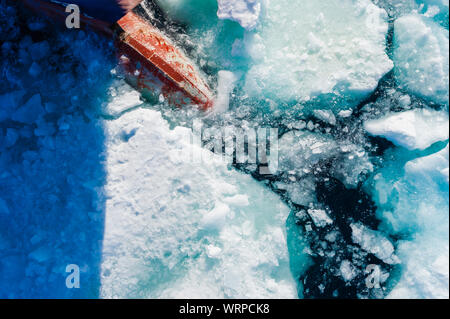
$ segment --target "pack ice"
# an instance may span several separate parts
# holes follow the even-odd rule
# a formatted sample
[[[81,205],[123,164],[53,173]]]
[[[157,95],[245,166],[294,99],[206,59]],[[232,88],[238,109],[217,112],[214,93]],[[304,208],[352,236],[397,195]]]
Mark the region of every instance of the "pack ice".
[[[402,264],[401,276],[388,297],[393,298],[449,298],[449,274],[448,270],[449,236],[449,201],[448,197],[449,185],[449,147],[439,150],[438,146],[432,147],[432,143],[439,141],[448,143],[448,113],[434,111],[433,117],[429,117],[431,111],[415,110],[389,116],[384,120],[388,123],[373,126],[365,124],[371,130],[386,137],[395,143],[410,149],[430,149],[422,153],[408,153],[401,149],[395,149],[386,157],[384,167],[374,176],[374,199],[378,207],[378,214],[382,221],[381,229],[389,234],[400,237],[397,246],[396,253]],[[417,136],[414,131],[405,134],[404,127],[423,127],[423,132],[417,131]],[[400,119],[402,123],[397,125],[397,133],[388,122],[394,123]],[[447,126],[447,130],[443,130],[443,126]],[[385,132],[382,128],[388,128]]]
[[[101,268],[101,296],[108,298],[297,298],[297,287],[290,271],[286,237],[286,220],[291,210],[274,194],[261,186],[249,176],[230,169],[220,158],[210,157],[209,151],[190,144],[190,129],[180,127],[170,130],[168,124],[156,110],[138,109],[106,124],[107,140],[107,170],[105,228],[103,247],[103,262]],[[210,159],[198,164],[193,159],[199,155]]]
[[[254,32],[247,35],[246,42],[247,51],[252,60],[252,66],[246,76],[245,91],[252,97],[264,96],[282,102],[305,102],[316,100],[328,102],[324,107],[339,110],[355,106],[375,90],[380,79],[393,68],[393,64],[385,52],[388,27],[386,11],[378,7],[368,0],[340,0],[322,1],[310,0],[300,1],[281,0],[264,2],[263,13],[260,18],[261,26]]]
[[[449,93],[449,32],[431,19],[419,14],[411,14],[401,17],[395,21],[394,42],[395,45],[393,58],[395,65],[395,75],[400,88],[433,102],[439,104],[448,105]]]
[[[406,148],[410,150],[419,149],[424,149],[437,142],[449,139],[449,121],[448,112],[444,111],[437,111],[429,109],[415,109],[408,111],[388,114],[379,119],[369,120],[364,123],[365,130],[373,135],[382,136],[395,144]]]

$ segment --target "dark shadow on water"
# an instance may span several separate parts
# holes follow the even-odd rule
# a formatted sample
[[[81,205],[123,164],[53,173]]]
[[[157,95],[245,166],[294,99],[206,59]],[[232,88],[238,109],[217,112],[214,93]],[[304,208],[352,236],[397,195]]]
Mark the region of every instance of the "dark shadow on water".
[[[99,298],[100,272],[105,213],[103,190],[106,177],[104,165],[105,155],[105,138],[101,120],[98,115],[101,101],[105,101],[108,88],[112,80],[110,71],[113,67],[114,59],[109,44],[106,40],[84,31],[57,30],[47,23],[44,28],[37,31],[29,27],[28,21],[41,22],[38,18],[18,14],[14,6],[8,7],[8,3],[0,2],[1,47],[7,42],[8,50],[1,50],[0,72],[2,76],[0,80],[0,298]],[[66,266],[76,264],[80,270],[80,289],[70,289],[66,288]],[[31,76],[29,70],[33,62],[40,67],[40,74]]]

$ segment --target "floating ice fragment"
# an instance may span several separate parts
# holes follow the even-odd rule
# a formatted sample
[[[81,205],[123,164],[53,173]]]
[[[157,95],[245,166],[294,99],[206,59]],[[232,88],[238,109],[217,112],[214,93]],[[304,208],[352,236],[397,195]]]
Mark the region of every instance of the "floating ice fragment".
[[[19,134],[18,134],[16,129],[8,128],[7,131],[7,133],[5,137],[5,145],[6,147],[10,147],[14,145],[18,139],[19,138]]]
[[[333,223],[333,221],[328,215],[325,210],[319,209],[309,209],[308,212],[309,216],[311,217],[313,221],[316,226],[321,228],[324,227]]]
[[[448,185],[449,179],[449,146],[440,152],[434,154],[426,157],[419,158],[409,162],[405,165],[405,169],[406,173],[410,176],[416,176],[420,179],[421,178],[426,178],[433,177],[437,183],[440,180],[445,180]]]
[[[111,86],[110,91],[111,98],[110,102],[105,105],[104,112],[108,115],[113,116],[117,116],[121,114],[126,111],[136,107],[142,104],[141,97],[140,93],[132,89],[128,84],[117,82]]]
[[[201,222],[202,226],[206,229],[217,230],[221,230],[225,223],[227,218],[230,213],[230,209],[228,206],[224,204],[219,202],[220,203],[216,203],[216,205],[213,210],[212,210],[204,215]]]
[[[51,256],[51,255],[49,251],[46,247],[40,247],[29,254],[29,257],[40,263],[47,261]]]
[[[357,274],[355,269],[351,262],[348,260],[343,260],[340,267],[340,272],[342,277],[346,282],[350,282],[351,281],[355,278]]]
[[[35,78],[41,74],[42,70],[38,63],[34,62],[33,62],[29,69],[28,73],[33,77],[35,77]]]
[[[394,247],[390,241],[381,233],[377,231],[372,230],[360,223],[350,224],[352,231],[352,237],[353,241],[361,246],[361,248],[373,254],[380,259],[386,263],[391,264],[395,264],[399,262],[398,258],[394,255]]]
[[[314,110],[313,113],[316,118],[325,122],[331,125],[336,125],[336,118],[332,111],[330,110]]]
[[[257,24],[261,9],[260,0],[218,0],[218,10],[217,14],[220,19],[229,19],[237,22],[243,27],[247,29],[253,29]]]
[[[388,29],[387,15],[384,9],[379,8],[369,0],[329,0],[325,1],[309,0],[298,1],[284,0],[263,2],[265,15],[260,18],[262,23],[257,33],[249,35],[246,39],[248,53],[253,60],[253,65],[246,76],[245,90],[248,95],[255,98],[263,96],[285,102],[305,102],[315,98],[326,101],[330,109],[337,111],[352,108],[374,91],[380,79],[393,68],[393,64],[386,53],[386,36]]]
[[[23,123],[28,124],[34,123],[41,114],[45,112],[42,106],[40,94],[35,94],[21,107],[14,112],[11,116],[12,120]]]
[[[383,178],[379,178],[377,182],[377,193],[384,192],[387,199],[387,204],[378,202],[385,226],[395,234],[402,234],[405,239],[398,241],[397,254],[402,264],[402,271],[399,281],[390,294],[388,298],[438,298],[449,299],[449,210],[448,185],[449,145],[440,152],[408,162],[405,167],[405,175],[399,179],[394,179],[387,174],[383,174]]]
[[[23,90],[16,90],[18,91],[14,91],[1,95],[0,96],[0,121],[3,121],[9,118],[14,111],[14,110],[18,108],[21,101],[26,92]]]
[[[399,113],[391,113],[379,119],[371,120],[365,122],[364,127],[367,132],[376,136],[381,136],[392,142],[396,145],[404,147],[411,150],[416,149],[425,149],[434,143],[447,140],[449,137],[449,117],[447,112],[443,111],[436,111],[428,109],[416,109]]]

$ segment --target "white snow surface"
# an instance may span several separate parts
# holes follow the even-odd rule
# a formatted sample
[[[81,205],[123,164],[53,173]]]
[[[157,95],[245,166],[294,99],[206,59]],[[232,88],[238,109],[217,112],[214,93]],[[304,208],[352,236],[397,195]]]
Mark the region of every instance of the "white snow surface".
[[[403,269],[401,277],[399,282],[390,294],[388,298],[449,298],[449,206],[448,189],[449,177],[449,148],[448,146],[440,152],[408,162],[405,166],[405,175],[399,180],[393,183],[381,176],[377,182],[379,201],[381,208],[385,202],[388,207],[381,210],[386,224],[393,232],[408,235],[409,239],[399,240],[397,254],[401,261]]]
[[[257,24],[258,20],[261,10],[261,5],[260,0],[218,0],[218,10],[217,14],[220,19],[229,19],[237,22],[243,27],[247,29],[253,29]]]
[[[247,50],[254,63],[247,75],[245,88],[248,94],[253,97],[267,96],[276,100],[288,102],[293,101],[306,102],[317,97],[330,102],[331,108],[342,109],[355,106],[375,89],[381,77],[392,69],[393,64],[385,52],[388,27],[386,11],[373,4],[370,0],[330,0],[326,1],[308,0],[298,1],[279,0],[264,2],[264,13],[261,17],[261,27],[246,37]]]
[[[412,14],[401,17],[395,21],[395,46],[393,58],[395,65],[395,75],[400,87],[412,93],[436,103],[448,105],[449,93],[449,32],[432,20],[418,14]]]
[[[297,286],[290,272],[285,223],[290,211],[274,193],[260,185],[249,176],[229,169],[221,159],[216,158],[204,163],[194,163],[190,154],[205,154],[206,150],[190,144],[190,129],[180,127],[170,130],[169,125],[156,110],[139,109],[128,113],[116,120],[107,123],[107,183],[105,190],[107,196],[101,285],[101,296],[108,298],[291,298],[297,297]]]
[[[369,120],[364,123],[365,130],[372,135],[381,136],[394,143],[395,145],[404,147],[410,150],[417,149],[425,149],[434,143],[447,140],[449,137],[449,116],[447,111],[436,111],[429,109],[415,109],[398,113],[390,113],[379,119]]]

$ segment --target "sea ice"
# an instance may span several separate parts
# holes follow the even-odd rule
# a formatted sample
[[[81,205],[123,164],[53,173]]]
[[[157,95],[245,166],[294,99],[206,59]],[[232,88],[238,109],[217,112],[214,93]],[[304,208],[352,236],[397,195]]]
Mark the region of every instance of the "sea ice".
[[[431,18],[439,23],[448,29],[449,25],[449,0],[416,0],[419,5],[423,6],[424,15]]]
[[[263,96],[283,102],[307,102],[317,98],[324,100],[330,104],[329,108],[337,111],[355,106],[376,89],[379,79],[392,69],[393,64],[386,54],[386,35],[388,30],[387,15],[384,9],[378,7],[368,0],[336,0],[324,1],[308,0],[302,1],[281,0],[265,2],[260,28],[246,38],[247,50],[253,61],[252,66],[246,77],[245,91],[252,97],[257,98]]]
[[[371,253],[388,264],[394,264],[398,263],[398,259],[394,253],[394,247],[390,240],[389,240],[381,233],[370,229],[359,223],[351,224],[350,226],[352,230],[352,237],[353,241],[361,246],[361,248]]]
[[[220,19],[229,19],[238,22],[243,27],[247,29],[251,29],[255,27],[258,21],[259,16],[261,11],[261,5],[260,0],[218,0],[218,12],[217,14]]]
[[[449,119],[448,112],[444,111],[436,111],[428,109],[416,109],[398,113],[390,113],[379,119],[369,120],[364,123],[364,127],[367,132],[376,136],[381,136],[392,142],[396,145],[404,147],[410,150],[417,149],[425,149],[434,143],[447,140],[449,137]]]
[[[309,215],[312,219],[314,223],[317,227],[324,227],[333,223],[332,219],[329,217],[325,210],[321,209],[309,209],[308,212]]]
[[[395,45],[393,57],[395,66],[395,75],[399,85],[403,89],[411,93],[439,104],[448,105],[449,93],[449,32],[428,18],[417,14],[411,14],[401,17],[395,21],[395,37],[394,41]]]
[[[109,89],[110,101],[104,104],[104,114],[110,116],[117,116],[121,114],[142,104],[141,98],[141,94],[133,89],[127,84],[122,81],[116,81],[116,83],[113,83]]]
[[[343,279],[347,282],[351,281],[352,280],[356,277],[357,274],[352,264],[349,260],[343,260],[340,267],[340,272]]]
[[[363,175],[372,171],[373,167],[366,152],[359,146],[346,141],[337,142],[327,135],[319,133],[312,132],[306,131],[291,131],[283,135],[279,142],[279,172],[288,172],[298,178],[304,178],[311,174],[320,163],[330,161],[331,166],[330,171],[334,177],[338,179],[348,187],[355,188]],[[307,189],[314,192],[314,188],[304,185],[302,191],[298,192],[295,187],[288,187],[289,192],[294,192],[298,194],[305,193],[307,199],[312,197],[306,194]],[[301,202],[300,197],[295,202]]]
[[[22,106],[20,107],[12,114],[11,119],[15,121],[27,124],[31,124],[37,120],[38,116],[44,112],[41,100],[41,96],[39,94],[35,94]]]
[[[286,240],[286,221],[290,210],[274,193],[260,185],[249,176],[229,169],[221,159],[213,157],[211,161],[197,163],[193,160],[195,152],[204,153],[209,151],[190,144],[190,129],[180,127],[170,130],[169,125],[156,110],[136,109],[106,123],[107,139],[107,154],[106,215],[103,253],[101,297],[164,298],[297,298],[297,287],[289,268],[289,258]]]
[[[391,298],[449,298],[449,268],[448,264],[449,252],[449,200],[448,196],[449,152],[449,145],[446,148],[434,154],[409,161],[404,166],[404,173],[398,174],[397,172],[402,170],[398,163],[392,163],[375,176],[375,189],[374,198],[377,203],[379,216],[383,219],[382,228],[387,232],[400,237],[396,253],[402,263],[402,272],[398,283],[393,289],[389,296]]]

